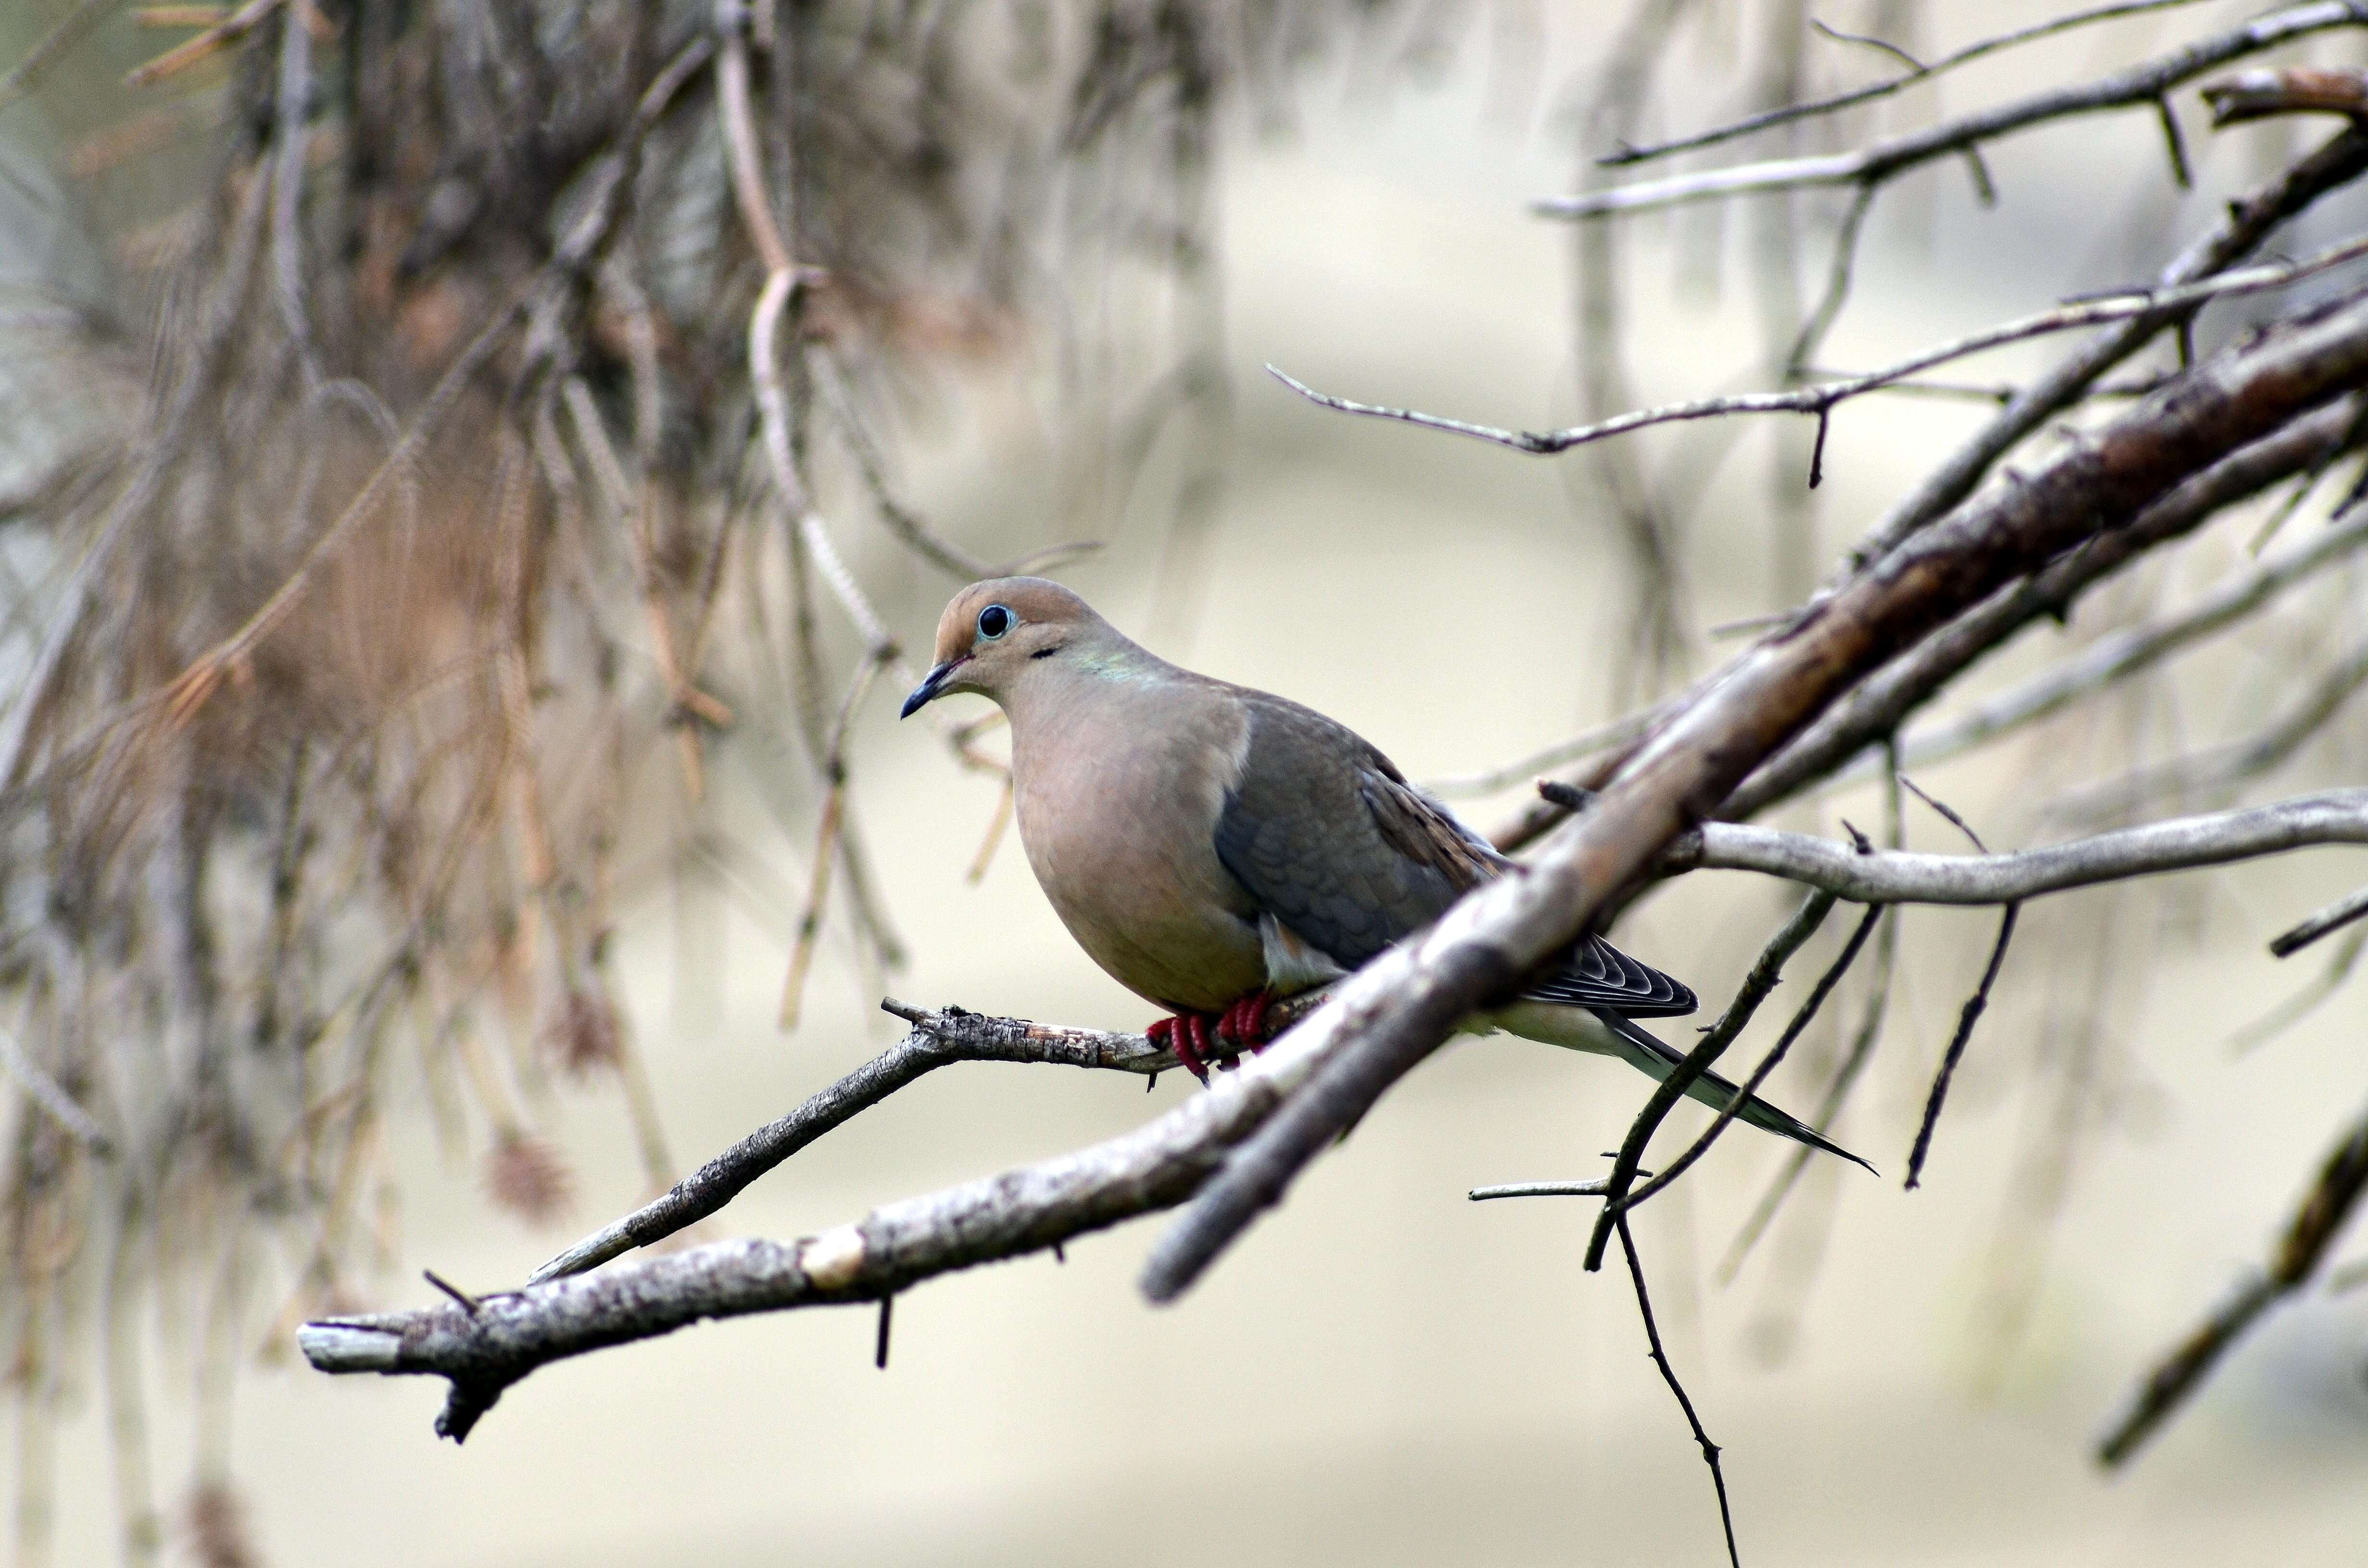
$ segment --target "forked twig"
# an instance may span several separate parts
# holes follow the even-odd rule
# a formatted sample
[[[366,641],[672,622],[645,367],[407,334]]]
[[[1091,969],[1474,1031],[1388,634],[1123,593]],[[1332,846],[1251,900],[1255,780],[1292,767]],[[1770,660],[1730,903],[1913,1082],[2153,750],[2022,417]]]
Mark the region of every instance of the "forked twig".
[[[1920,1184],[1920,1175],[1949,1088],[1978,1020],[1985,1010],[2010,941],[2021,907],[2019,901],[2004,904],[1998,933],[1979,984],[1962,1008],[1959,1019],[1930,1092],[1909,1159],[1905,1187],[1912,1191]],[[1958,812],[1915,784],[1902,773],[1897,775],[1900,783],[1964,835],[1980,853],[1987,853],[1980,835]]]
[[[1722,1055],[1780,980],[1784,964],[1823,923],[1837,901],[1833,894],[1820,890],[1812,892],[1761,951],[1723,1016],[1655,1091],[1633,1120],[1606,1183],[1606,1205],[1594,1228],[1585,1259],[1589,1271],[1599,1269],[1611,1228],[1638,1175],[1644,1151],[1660,1122],[1685,1092]]]

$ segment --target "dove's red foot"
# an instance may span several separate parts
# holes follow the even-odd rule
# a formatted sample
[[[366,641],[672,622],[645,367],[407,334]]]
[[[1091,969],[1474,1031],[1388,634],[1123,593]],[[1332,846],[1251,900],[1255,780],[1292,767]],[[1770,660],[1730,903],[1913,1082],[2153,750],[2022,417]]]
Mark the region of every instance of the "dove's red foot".
[[[1262,990],[1238,999],[1228,1006],[1221,1016],[1216,1026],[1219,1033],[1252,1051],[1261,1050],[1270,1038],[1266,1015],[1274,998],[1269,991]]]
[[[1144,1032],[1153,1044],[1171,1051],[1180,1063],[1204,1085],[1210,1081],[1206,1061],[1212,1049],[1212,1015],[1183,1011],[1151,1024]]]

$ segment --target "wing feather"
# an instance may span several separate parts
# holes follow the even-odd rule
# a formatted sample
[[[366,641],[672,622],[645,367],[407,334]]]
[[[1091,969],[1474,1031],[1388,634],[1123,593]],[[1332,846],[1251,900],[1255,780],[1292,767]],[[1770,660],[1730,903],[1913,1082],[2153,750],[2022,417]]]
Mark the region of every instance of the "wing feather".
[[[1409,783],[1383,754],[1344,726],[1311,710],[1260,693],[1242,691],[1250,723],[1239,779],[1227,795],[1213,835],[1218,859],[1259,905],[1303,942],[1349,970],[1440,917],[1463,893],[1514,866],[1440,803]],[[1676,1016],[1694,1011],[1698,1001],[1688,987],[1589,934],[1577,941],[1565,966],[1524,993],[1530,999],[1595,1007],[1632,1017]]]

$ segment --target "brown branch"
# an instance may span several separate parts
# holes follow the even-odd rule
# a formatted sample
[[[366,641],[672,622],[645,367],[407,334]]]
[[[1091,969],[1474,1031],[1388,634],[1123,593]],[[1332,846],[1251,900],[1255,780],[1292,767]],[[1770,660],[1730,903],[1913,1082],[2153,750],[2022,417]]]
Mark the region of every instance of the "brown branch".
[[[2212,112],[2214,129],[2255,119],[2295,113],[2337,113],[2357,119],[2368,117],[2368,75],[2356,69],[2294,66],[2248,71],[2199,89]]]
[[[128,73],[124,80],[129,86],[143,86],[182,71],[230,45],[266,21],[281,5],[283,0],[250,0],[212,27]]]

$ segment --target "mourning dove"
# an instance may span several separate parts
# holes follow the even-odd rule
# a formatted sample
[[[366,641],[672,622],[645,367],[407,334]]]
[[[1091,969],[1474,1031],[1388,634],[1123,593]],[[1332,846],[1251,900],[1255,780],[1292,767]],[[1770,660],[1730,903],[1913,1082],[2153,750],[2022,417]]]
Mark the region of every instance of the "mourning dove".
[[[903,705],[903,717],[950,693],[977,693],[997,702],[1010,722],[1015,812],[1027,858],[1056,914],[1088,955],[1122,985],[1171,1014],[1150,1031],[1203,1080],[1212,1029],[1246,1044],[1261,1041],[1269,1001],[1338,978],[1440,916],[1465,891],[1510,870],[1511,863],[1405,778],[1382,752],[1340,723],[1294,702],[1176,667],[1129,640],[1071,591],[1043,579],[1014,576],[974,584],[953,597],[937,629],[934,666]],[[1470,1025],[1624,1060],[1656,1081],[1668,1076],[1681,1055],[1632,1021],[1694,1012],[1692,991],[1590,934],[1579,937],[1557,971]],[[1746,1123],[1856,1160],[1798,1119],[1753,1096],[1736,1112]],[[1688,1089],[1693,1098],[1723,1109],[1740,1091],[1706,1073]]]

